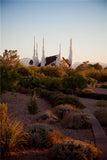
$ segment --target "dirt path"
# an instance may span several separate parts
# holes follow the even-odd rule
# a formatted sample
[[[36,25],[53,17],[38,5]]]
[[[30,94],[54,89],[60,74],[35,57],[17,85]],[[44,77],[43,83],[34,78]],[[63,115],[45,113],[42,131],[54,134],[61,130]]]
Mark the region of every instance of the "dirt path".
[[[79,98],[82,103],[93,113],[97,110],[101,108],[103,109],[107,109],[106,107],[100,107],[95,104],[99,101],[98,100],[85,98]]]
[[[89,110],[90,109],[85,108],[87,109],[84,109],[84,113],[85,113],[91,116],[92,120],[92,127],[94,135],[97,148],[98,148],[103,152],[103,156],[98,160],[107,160],[107,137],[102,127],[98,121],[95,117]]]
[[[97,106],[96,105],[96,104],[98,100],[96,100],[85,98],[80,98],[80,101],[88,108],[84,109],[84,112],[90,115],[92,119],[92,126],[95,139],[96,145],[101,151],[102,149],[103,154],[104,154],[102,158],[99,160],[107,160],[107,139],[106,132],[105,132],[100,124],[93,114],[95,110],[100,109],[100,107]],[[101,107],[102,108],[107,109],[107,108],[103,107]]]
[[[95,104],[99,101],[98,100],[85,98],[79,98],[82,103],[86,106],[88,107],[86,108],[90,110],[88,111],[92,111],[90,112],[94,114],[95,111],[100,109],[104,109],[105,110],[106,109],[107,111],[107,107],[100,107]],[[107,136],[107,127],[103,127],[104,130]]]

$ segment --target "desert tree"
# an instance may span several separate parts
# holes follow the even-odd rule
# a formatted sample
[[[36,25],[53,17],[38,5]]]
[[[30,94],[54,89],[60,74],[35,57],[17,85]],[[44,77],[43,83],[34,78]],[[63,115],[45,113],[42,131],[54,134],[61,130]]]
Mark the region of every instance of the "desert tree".
[[[15,64],[19,63],[19,56],[17,54],[17,50],[6,50],[3,52],[3,56],[1,56],[0,60],[1,58],[1,63],[4,63],[8,65],[8,66],[13,65],[17,65]]]

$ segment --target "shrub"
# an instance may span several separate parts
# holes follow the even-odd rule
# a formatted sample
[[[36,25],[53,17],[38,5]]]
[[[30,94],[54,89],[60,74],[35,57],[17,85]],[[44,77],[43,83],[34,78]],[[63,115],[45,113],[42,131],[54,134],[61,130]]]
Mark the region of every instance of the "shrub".
[[[29,140],[29,144],[31,147],[38,148],[48,148],[52,146],[54,144],[60,142],[62,137],[59,131],[55,129],[51,126],[47,124],[41,123],[33,123],[35,124],[31,124],[26,127],[26,129],[29,133],[30,135]]]
[[[29,88],[24,88],[23,86],[19,86],[16,90],[16,92],[18,92],[24,94],[31,94],[32,92],[33,91]]]
[[[41,90],[40,95],[40,96],[45,98],[46,99],[51,103],[53,107],[61,104],[70,104],[74,105],[78,108],[85,108],[85,107],[79,100],[76,96],[70,95],[66,95],[61,92],[54,92],[46,90]]]
[[[45,78],[41,79],[42,86],[43,84],[45,88],[49,90],[60,90],[62,86],[61,85],[61,78]]]
[[[40,122],[44,121],[45,122],[50,123],[54,123],[58,121],[58,119],[51,111],[47,111],[43,113],[42,113],[36,117],[36,120]]]
[[[16,70],[13,66],[8,66],[5,64],[1,64],[0,67],[0,76],[1,84],[0,89],[1,93],[3,93],[7,91],[14,91],[17,85],[19,79],[19,75]]]
[[[99,100],[96,104],[97,106],[106,107],[107,107],[107,100]]]
[[[87,87],[87,82],[86,77],[85,79],[82,75],[75,73],[76,74],[73,73],[72,75],[67,77],[63,78],[62,83],[63,87],[67,89],[72,89],[72,92],[75,92],[77,88],[78,89],[80,90]]]
[[[106,100],[107,99],[107,95],[105,94],[91,93],[79,91],[79,92],[76,93],[77,96],[86,98],[90,98],[100,100]]]
[[[63,77],[67,74],[66,73],[62,67],[56,66],[44,66],[46,67],[41,67],[40,70],[41,73],[45,74],[45,76],[54,77]]]
[[[5,156],[6,153],[10,151],[14,151],[19,149],[23,147],[26,144],[27,134],[28,136],[27,132],[23,131],[23,124],[17,121],[12,119],[10,120],[7,115],[7,105],[5,104],[0,104],[0,114],[1,118],[0,125],[1,131],[0,129],[1,135],[1,143],[2,157]]]
[[[73,114],[71,114],[67,115],[62,121],[62,126],[66,128],[72,128],[76,129],[83,128],[90,128],[91,126],[91,121],[90,117],[86,114],[82,113],[78,113],[76,114],[71,115]]]
[[[99,109],[95,111],[94,114],[102,126],[107,126],[107,110],[103,109]]]
[[[24,88],[28,88],[33,89],[37,87],[40,87],[40,79],[34,76],[30,77],[22,78],[24,77],[20,78],[20,80],[18,84],[19,86],[23,86]]]
[[[107,90],[107,85],[102,85],[101,88],[106,88]]]
[[[90,144],[88,144],[84,142],[77,140],[72,140],[70,141],[64,141],[60,143],[55,144],[50,150],[48,155],[49,159],[54,160],[66,160],[64,159],[71,160],[96,160],[101,154],[101,153],[97,148]]]
[[[97,70],[93,70],[95,71],[90,71],[87,75],[87,77],[90,77],[95,79],[99,82],[106,82],[107,80],[107,70],[103,70],[99,71]]]
[[[38,109],[37,100],[37,98],[35,92],[33,96],[32,96],[28,105],[28,110],[30,114],[36,114]]]
[[[18,68],[17,71],[23,78],[25,76],[26,77],[31,75],[31,73],[28,67],[22,66]]]
[[[102,70],[102,68],[101,64],[97,63],[92,66],[97,70]]]
[[[92,86],[92,87],[96,87],[95,86],[97,82],[97,80],[93,78],[89,77],[88,80],[88,84]]]
[[[81,112],[80,109],[79,109],[72,105],[66,104],[65,105],[61,105],[57,106],[53,109],[53,112],[61,119],[62,119],[67,115],[70,113],[72,114],[76,113],[80,113]]]

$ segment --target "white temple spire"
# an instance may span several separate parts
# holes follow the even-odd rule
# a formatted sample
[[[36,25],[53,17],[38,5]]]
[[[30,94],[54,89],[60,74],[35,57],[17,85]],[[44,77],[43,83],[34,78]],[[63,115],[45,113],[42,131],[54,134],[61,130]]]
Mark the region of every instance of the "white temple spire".
[[[36,50],[35,61],[35,65],[38,66],[39,65],[38,52],[38,44],[36,42]]]
[[[70,40],[70,46],[69,59],[70,66],[72,69],[72,37]]]
[[[44,46],[44,36],[43,39],[43,44],[42,53],[42,57],[41,66],[45,66],[46,63],[45,59],[45,55]]]
[[[32,56],[35,56],[35,49],[36,51],[35,46],[35,35],[34,37],[34,55]]]
[[[33,65],[35,65],[35,55],[36,51],[35,46],[35,35],[34,38],[34,45],[33,58]]]
[[[38,43],[36,43],[36,57],[38,57]]]
[[[61,44],[59,44],[59,54],[57,55],[56,64],[56,65],[60,66],[62,56],[61,55]]]
[[[33,60],[33,64],[34,66],[38,66],[39,65],[38,54],[38,47],[37,43],[35,48],[35,35],[34,37],[34,47]]]

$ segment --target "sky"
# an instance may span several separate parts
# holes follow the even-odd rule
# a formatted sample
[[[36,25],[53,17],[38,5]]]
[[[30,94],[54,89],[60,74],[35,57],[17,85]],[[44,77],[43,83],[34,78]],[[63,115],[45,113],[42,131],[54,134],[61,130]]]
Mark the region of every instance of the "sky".
[[[21,59],[27,57],[32,58],[33,54],[34,38],[34,34],[36,39],[36,43],[38,43],[38,49],[39,59],[41,59],[42,53],[42,41],[44,36],[45,44],[45,56],[55,55],[59,53],[59,46],[60,42],[61,44],[62,57],[68,58],[69,54],[70,38],[72,38],[73,62],[82,62],[86,61],[107,63],[107,0],[0,0],[0,36],[1,45],[0,48],[0,54],[2,54],[5,49],[12,50],[18,50],[18,55],[19,53]]]

